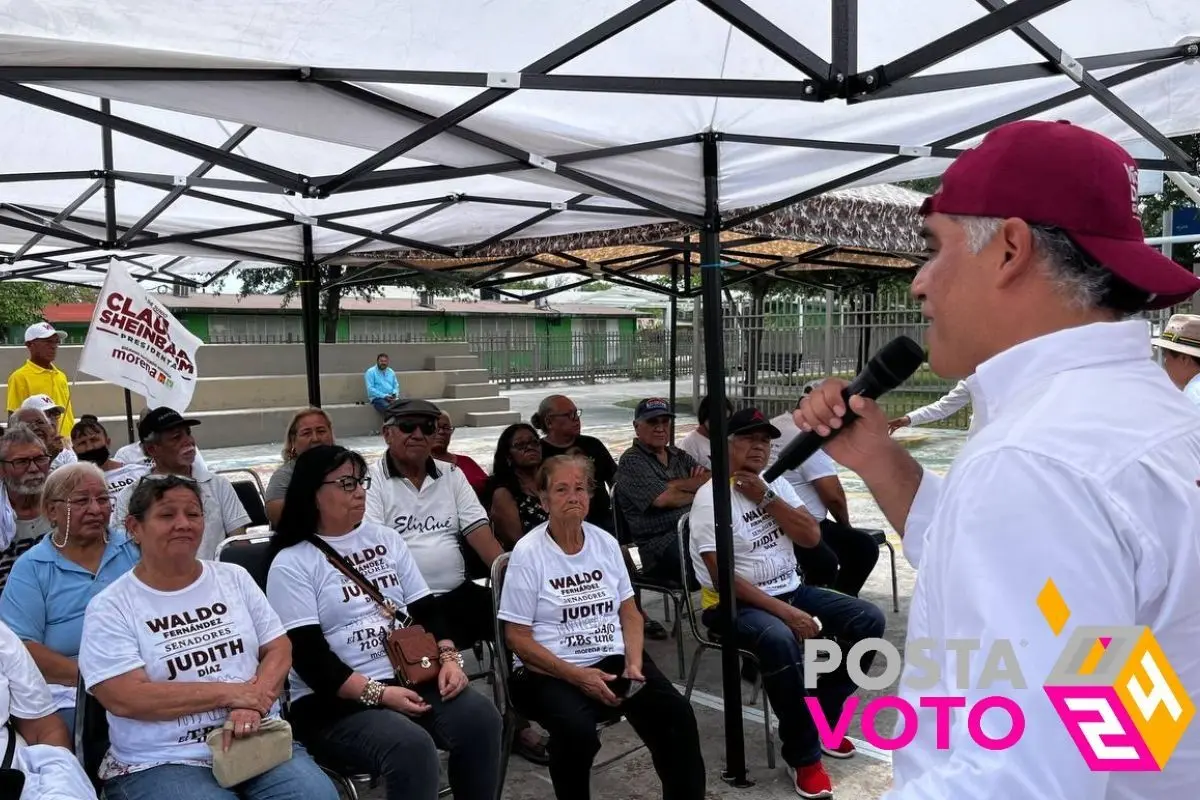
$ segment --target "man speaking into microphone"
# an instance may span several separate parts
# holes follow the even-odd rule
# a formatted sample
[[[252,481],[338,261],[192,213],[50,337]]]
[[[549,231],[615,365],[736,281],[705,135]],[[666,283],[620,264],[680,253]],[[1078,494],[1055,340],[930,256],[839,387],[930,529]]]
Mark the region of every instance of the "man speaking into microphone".
[[[1200,783],[1200,724],[1187,725],[1200,695],[1200,417],[1152,361],[1148,325],[1127,316],[1184,302],[1200,287],[1197,277],[1144,244],[1138,213],[1136,164],[1121,147],[1099,135],[1064,122],[1018,122],[998,128],[956,160],[922,210],[929,259],[911,286],[928,320],[929,365],[944,378],[966,378],[975,411],[975,427],[945,479],[924,470],[888,433],[888,421],[874,402],[857,396],[848,405],[860,418],[843,426],[842,381],[825,381],[796,412],[796,425],[829,438],[824,451],[860,475],[903,540],[906,557],[919,571],[909,617],[907,658],[899,693],[916,708],[924,696],[965,698],[943,727],[932,708],[921,708],[915,740],[894,753],[894,786],[886,800],[1012,800],[1023,796],[1061,800],[1166,800],[1193,796]],[[998,752],[978,745],[968,722],[971,703],[987,695],[1006,695],[1020,708],[1025,728],[1017,743]],[[1114,685],[1128,701],[1114,709],[1090,698],[1057,711],[1044,687],[1065,673],[1076,675],[1078,687]],[[1132,657],[1115,645],[1148,627],[1183,689],[1173,694],[1154,655]],[[981,684],[992,643],[1012,644],[1022,679]],[[972,721],[992,739],[1001,739],[1014,728],[1008,715],[993,711]],[[938,674],[914,666],[911,646],[922,638]],[[1060,660],[1076,632],[1089,639],[1077,658]],[[979,641],[966,666],[967,654],[944,646],[953,639]]]

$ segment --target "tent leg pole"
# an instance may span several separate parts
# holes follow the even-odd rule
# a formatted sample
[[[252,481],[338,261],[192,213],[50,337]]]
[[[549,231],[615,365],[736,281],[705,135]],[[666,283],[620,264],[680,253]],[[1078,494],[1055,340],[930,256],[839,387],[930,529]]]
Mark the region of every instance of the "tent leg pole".
[[[707,385],[710,408],[723,409],[725,405],[724,361],[722,323],[722,292],[720,264],[720,233],[721,221],[718,202],[718,147],[716,137],[712,132],[703,135],[703,156],[705,199],[705,226],[701,233],[701,283],[703,299]],[[734,580],[727,431],[728,423],[724,413],[713,413],[709,422],[712,457],[712,477],[720,600],[719,607],[722,629],[731,632],[735,629],[737,612],[733,588]],[[726,767],[722,779],[731,786],[742,788],[754,785],[748,778],[745,759],[741,694],[740,659],[736,635],[722,636],[722,678]]]
[[[303,238],[304,260],[299,268],[300,280],[300,294],[308,396],[309,406],[321,407],[319,349],[320,344],[319,317],[319,274],[313,254],[312,228],[308,225],[303,225]]]
[[[132,405],[132,396],[129,389],[124,389],[124,399],[127,429],[129,444],[135,443],[139,440],[135,435],[135,428]]]
[[[671,287],[672,291],[669,301],[668,361],[669,401],[671,408],[675,410],[677,399],[677,352],[678,268],[676,263],[672,262],[671,267]],[[675,418],[671,418],[670,440],[671,444],[675,444]]]

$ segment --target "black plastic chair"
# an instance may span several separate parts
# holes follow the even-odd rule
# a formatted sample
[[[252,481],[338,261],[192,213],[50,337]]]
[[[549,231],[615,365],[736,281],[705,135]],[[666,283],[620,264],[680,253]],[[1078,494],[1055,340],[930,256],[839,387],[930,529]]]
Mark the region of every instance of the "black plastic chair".
[[[877,529],[859,529],[870,535],[873,540],[878,546],[886,547],[889,552],[891,573],[891,579],[893,599],[893,610],[898,613],[900,610],[898,590],[898,581],[896,567],[896,554],[893,546],[888,539],[884,531]]]
[[[74,752],[85,773],[97,791],[97,796],[101,795],[102,783],[98,777],[99,769],[110,745],[108,720],[106,711],[101,703],[92,695],[88,693],[81,675],[77,687],[74,732]]]
[[[496,667],[497,701],[503,720],[501,761],[496,800],[502,796],[514,740],[517,732],[518,712],[513,705],[509,691],[509,682],[513,657],[505,638],[505,624],[499,617],[499,612],[505,574],[511,553],[502,553],[493,563],[491,570],[492,602],[493,607],[495,663]],[[645,747],[643,742],[602,762],[593,764],[593,770],[598,770]],[[597,725],[597,731],[619,724],[622,718],[618,716]]]
[[[689,624],[697,645],[693,655],[692,667],[688,675],[684,694],[689,700],[697,678],[701,657],[705,650],[722,650],[721,635],[707,629],[703,635],[696,619],[696,613],[690,593],[685,593],[686,611]],[[769,769],[775,769],[775,754],[767,693],[764,686],[761,692],[768,764]],[[686,534],[690,512],[680,519],[677,529],[680,546],[680,574],[686,577],[691,554],[686,546],[687,539]],[[755,665],[755,694],[759,694],[759,685],[761,681],[761,671],[757,657],[753,652],[738,647],[741,657]]]
[[[265,526],[270,528],[270,521],[267,515],[264,502],[265,490],[257,474],[250,470],[224,470],[216,473],[223,476],[240,475],[249,475],[250,479],[230,479],[231,484],[250,519],[249,527]]]
[[[667,622],[671,626],[671,635],[676,640],[679,675],[682,680],[686,674],[686,666],[681,620],[684,596],[688,592],[684,584],[672,579],[665,579],[644,575],[633,557],[633,552],[636,548],[631,542],[628,532],[628,527],[618,505],[618,487],[614,485],[612,493],[612,500],[614,535],[620,545],[630,572],[631,584],[637,592],[645,591],[660,595],[663,599]],[[671,613],[672,607],[674,611],[673,619]]]

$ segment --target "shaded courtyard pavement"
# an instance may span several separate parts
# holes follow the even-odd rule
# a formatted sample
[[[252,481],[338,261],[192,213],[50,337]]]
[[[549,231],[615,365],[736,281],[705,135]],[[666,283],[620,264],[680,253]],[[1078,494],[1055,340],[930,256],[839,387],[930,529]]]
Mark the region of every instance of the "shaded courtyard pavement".
[[[703,653],[692,699],[699,726],[708,776],[708,798],[795,798],[775,741],[776,769],[768,770],[761,704],[751,705],[751,686],[742,682],[745,753],[753,788],[730,788],[720,779],[725,760],[724,730],[719,652]],[[562,392],[572,397],[582,412],[584,432],[602,440],[617,457],[629,446],[632,436],[632,410],[615,404],[644,397],[668,395],[666,382],[639,382],[553,388],[523,389],[504,393],[526,421],[545,395]],[[891,571],[887,550],[881,550],[880,559],[861,596],[885,610],[888,627],[885,636],[902,651],[915,573],[900,553],[900,542],[855,474],[843,472],[842,479],[850,501],[852,523],[859,526],[884,529],[895,547],[901,612],[892,612]],[[862,743],[860,714],[856,714],[848,734],[860,744],[860,755],[848,761],[826,760],[838,800],[872,800],[884,793],[891,779],[890,755]],[[647,751],[642,748],[593,773],[593,798],[659,798],[662,793]],[[280,444],[204,450],[206,460],[214,470],[252,469],[265,481],[278,465]],[[963,432],[925,430],[909,431],[911,452],[928,468],[943,474],[965,439]],[[511,800],[552,797],[547,770],[513,756],[507,778],[505,796]],[[489,470],[500,428],[462,429],[455,432],[451,450],[471,456]],[[596,763],[618,756],[639,744],[627,722],[602,732],[603,748]],[[662,670],[682,689],[674,640],[648,643],[648,651]],[[382,438],[375,436],[339,439],[339,443],[357,450],[369,459],[383,453]],[[659,598],[646,593],[643,599],[648,614],[663,622],[665,611]],[[880,712],[876,727],[886,735],[895,721],[895,712],[890,709]],[[693,665],[695,642],[685,623],[684,636],[687,669]],[[365,800],[384,800],[384,788],[362,785],[359,794]],[[681,414],[677,426],[677,439],[694,427],[696,418]],[[690,382],[681,382],[678,394],[690,396]],[[475,689],[491,694],[487,685],[477,681]],[[873,695],[889,692],[861,693],[863,705]],[[878,674],[883,668],[878,659],[871,672]],[[196,431],[203,449],[203,428]]]

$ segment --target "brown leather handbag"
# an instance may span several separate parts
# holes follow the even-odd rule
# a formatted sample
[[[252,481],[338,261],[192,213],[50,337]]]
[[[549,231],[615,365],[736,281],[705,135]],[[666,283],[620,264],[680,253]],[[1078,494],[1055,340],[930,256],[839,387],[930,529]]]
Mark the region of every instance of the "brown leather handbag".
[[[440,654],[436,639],[420,625],[413,624],[412,618],[402,612],[356,569],[345,561],[332,547],[315,535],[310,540],[325,556],[330,563],[359,587],[365,595],[375,602],[392,625],[385,642],[385,650],[397,680],[407,689],[437,680],[440,672]]]

